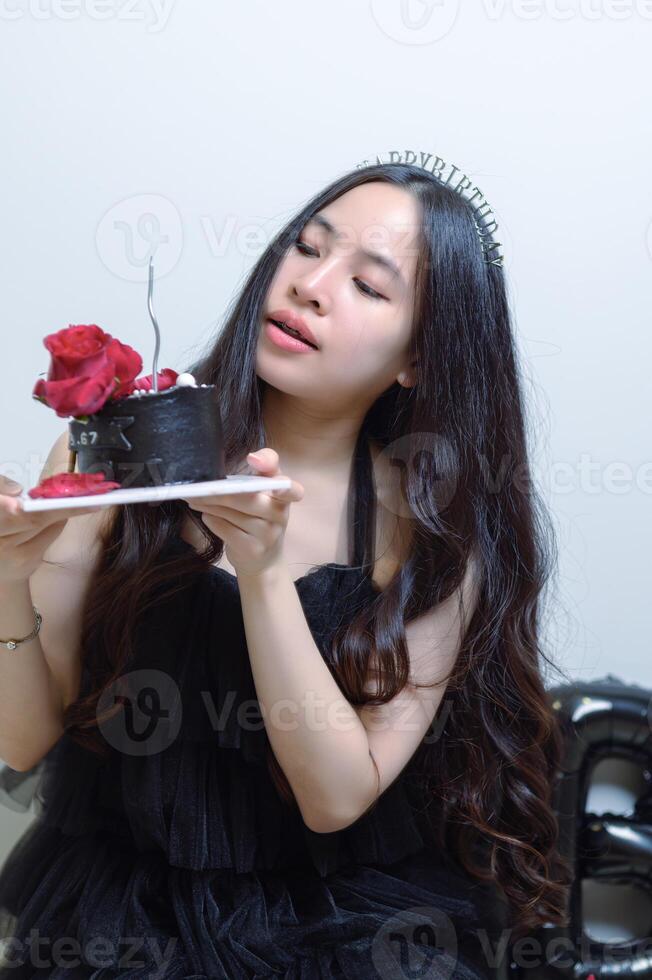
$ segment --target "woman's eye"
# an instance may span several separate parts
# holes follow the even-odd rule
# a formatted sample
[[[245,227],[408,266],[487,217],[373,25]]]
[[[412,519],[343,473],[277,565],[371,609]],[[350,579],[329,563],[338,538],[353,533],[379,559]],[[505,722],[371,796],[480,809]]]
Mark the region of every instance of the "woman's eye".
[[[294,243],[297,249],[303,254],[310,254],[315,255],[315,250],[310,248],[311,247],[300,241],[295,241]]]
[[[374,290],[365,283],[358,279],[353,279],[357,287],[366,295],[370,296],[371,298],[378,299],[382,298],[380,294]]]
[[[380,299],[384,297],[367,284],[361,280],[354,278],[354,281],[359,290],[364,294],[374,299]],[[298,251],[302,254],[314,256],[316,254],[316,250],[297,239],[294,244]]]

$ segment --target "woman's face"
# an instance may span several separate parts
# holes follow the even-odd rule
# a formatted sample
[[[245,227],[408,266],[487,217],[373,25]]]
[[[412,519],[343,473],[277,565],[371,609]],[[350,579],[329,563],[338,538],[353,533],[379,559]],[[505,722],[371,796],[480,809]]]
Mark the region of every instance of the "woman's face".
[[[367,407],[398,378],[406,386],[415,382],[408,355],[412,325],[415,273],[420,227],[419,202],[406,190],[383,182],[372,182],[355,187],[328,205],[306,223],[281,262],[269,290],[257,350],[256,374],[279,391],[332,406],[358,402]],[[292,352],[275,344],[268,333],[268,315],[288,311],[301,317],[315,338],[319,349],[301,353]],[[335,230],[331,231],[319,219],[326,221]],[[382,257],[383,263],[365,251]]]

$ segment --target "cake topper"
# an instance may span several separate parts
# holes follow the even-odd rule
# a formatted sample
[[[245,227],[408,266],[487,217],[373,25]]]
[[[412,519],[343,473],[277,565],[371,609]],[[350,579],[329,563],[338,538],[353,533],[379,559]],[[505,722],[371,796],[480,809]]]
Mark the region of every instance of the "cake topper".
[[[153,362],[152,375],[152,390],[154,393],[158,392],[158,387],[157,366],[160,344],[160,333],[157,321],[154,313],[152,304],[153,282],[153,258],[150,254],[149,265],[148,294],[147,302],[149,314],[154,327],[156,340]]]

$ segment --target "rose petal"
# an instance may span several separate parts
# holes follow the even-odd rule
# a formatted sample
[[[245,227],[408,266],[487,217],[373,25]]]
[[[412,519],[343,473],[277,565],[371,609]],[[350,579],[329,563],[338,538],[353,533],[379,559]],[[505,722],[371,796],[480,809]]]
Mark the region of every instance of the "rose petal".
[[[114,481],[106,480],[103,473],[90,473],[62,472],[47,478],[40,482],[38,486],[28,490],[28,495],[32,498],[55,498],[98,494],[107,492],[120,488],[120,484]]]

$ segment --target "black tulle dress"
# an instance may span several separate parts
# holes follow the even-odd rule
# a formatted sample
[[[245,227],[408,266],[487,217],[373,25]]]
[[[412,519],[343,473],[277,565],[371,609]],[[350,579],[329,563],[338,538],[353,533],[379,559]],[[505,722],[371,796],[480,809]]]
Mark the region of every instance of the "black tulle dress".
[[[290,980],[432,977],[472,980],[497,976],[484,954],[480,933],[490,928],[491,895],[431,846],[408,765],[367,814],[341,832],[322,834],[310,830],[276,790],[266,762],[267,735],[257,703],[247,650],[237,578],[214,565],[196,586],[154,608],[139,635],[132,667],[140,689],[147,693],[141,718],[154,718],[153,697],[159,714],[153,737],[120,741],[122,729],[101,728],[112,752],[104,761],[64,735],[37,767],[28,772],[0,771],[0,789],[4,804],[16,809],[35,799],[36,815],[0,869],[0,938],[7,940],[0,978],[136,978],[254,980],[276,976]],[[311,632],[324,657],[336,625],[377,594],[371,577],[357,568],[333,563],[315,567],[295,583]],[[191,547],[176,537],[170,547]]]

